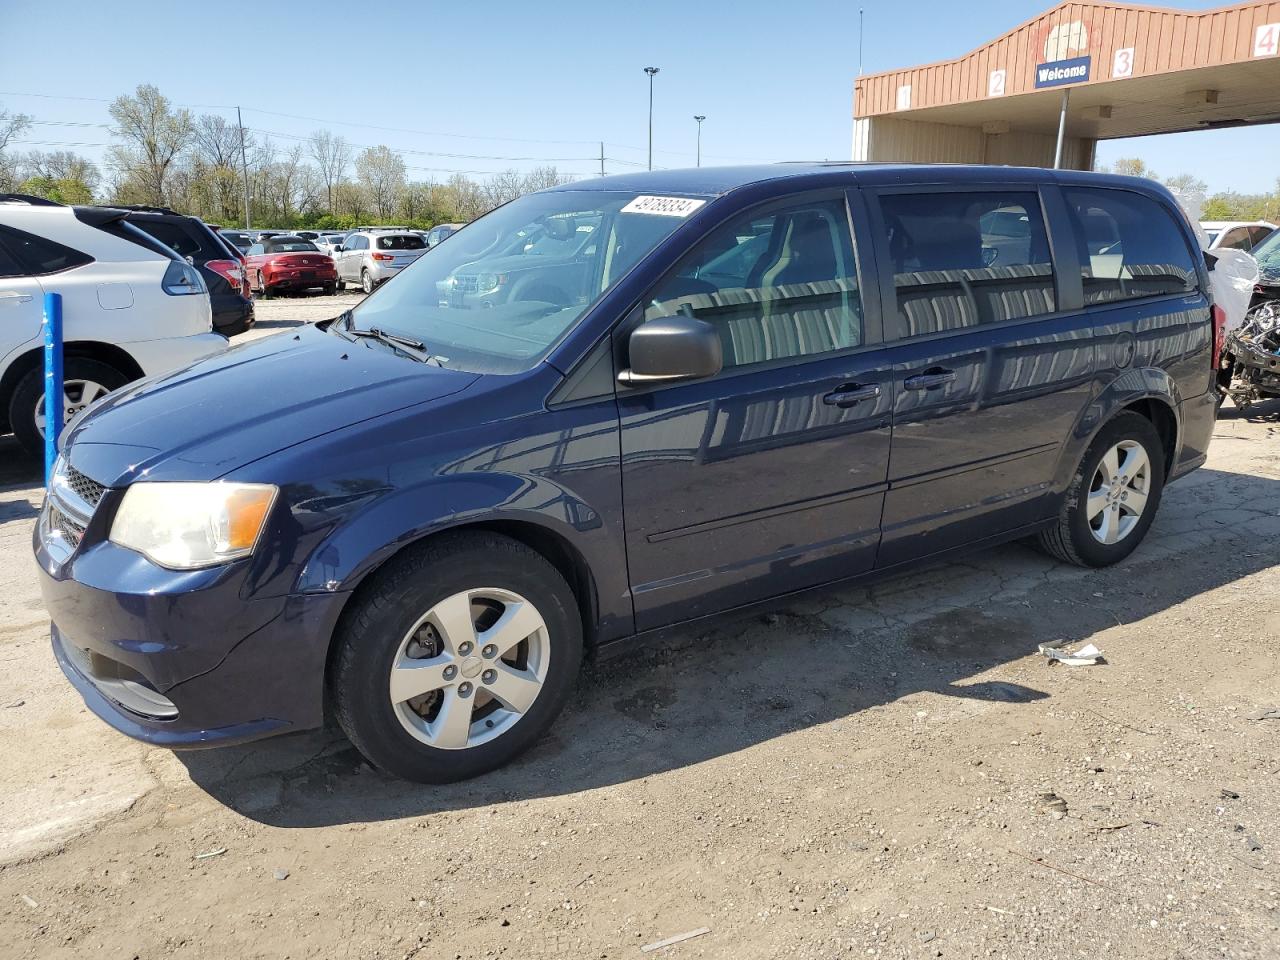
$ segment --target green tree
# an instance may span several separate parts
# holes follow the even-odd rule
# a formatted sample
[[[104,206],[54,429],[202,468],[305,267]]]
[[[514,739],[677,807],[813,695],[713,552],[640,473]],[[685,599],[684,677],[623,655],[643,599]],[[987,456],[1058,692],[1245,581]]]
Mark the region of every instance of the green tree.
[[[116,193],[130,199],[137,197],[143,202],[162,205],[167,201],[166,188],[168,178],[175,163],[191,142],[194,126],[190,112],[184,109],[176,110],[154,85],[144,84],[138,86],[133,96],[121,96],[111,103],[109,111],[116,124],[118,137],[123,142],[111,148],[110,156],[123,175]]]
[[[18,185],[18,192],[43,197],[60,203],[78,205],[90,204],[94,201],[92,191],[87,184],[80,180],[72,178],[53,178],[37,176],[28,178]]]

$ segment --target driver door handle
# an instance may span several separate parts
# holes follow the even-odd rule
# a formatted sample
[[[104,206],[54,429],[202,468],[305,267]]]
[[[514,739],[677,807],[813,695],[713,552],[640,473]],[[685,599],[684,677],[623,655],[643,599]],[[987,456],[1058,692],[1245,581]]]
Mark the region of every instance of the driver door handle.
[[[867,385],[862,385],[855,383],[847,383],[840,386],[822,397],[825,404],[843,408],[852,406],[864,400],[874,399],[880,396],[881,390],[880,386],[875,384]]]
[[[904,382],[904,388],[910,390],[933,390],[955,381],[957,376],[954,371],[941,368],[931,368],[921,374],[907,378]]]
[[[11,291],[0,291],[0,304],[8,303],[12,303],[16,304],[29,302],[33,299],[32,295]]]

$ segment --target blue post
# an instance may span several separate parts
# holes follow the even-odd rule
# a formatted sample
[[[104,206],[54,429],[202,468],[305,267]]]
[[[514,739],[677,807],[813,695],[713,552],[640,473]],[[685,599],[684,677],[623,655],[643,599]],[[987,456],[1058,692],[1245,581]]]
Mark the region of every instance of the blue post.
[[[47,486],[51,480],[54,463],[57,455],[57,441],[63,425],[64,399],[62,296],[57,293],[46,293],[44,297],[44,388],[45,429],[45,478]]]

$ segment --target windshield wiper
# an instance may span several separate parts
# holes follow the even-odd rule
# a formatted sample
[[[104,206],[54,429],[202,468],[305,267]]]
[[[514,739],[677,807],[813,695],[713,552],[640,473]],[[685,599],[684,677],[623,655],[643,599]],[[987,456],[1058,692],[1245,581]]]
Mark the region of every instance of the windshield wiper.
[[[444,366],[440,358],[431,354],[423,342],[413,337],[376,327],[363,329],[350,326],[351,320],[347,320],[348,325],[344,332],[354,338],[374,339],[390,346],[407,356],[419,361]]]

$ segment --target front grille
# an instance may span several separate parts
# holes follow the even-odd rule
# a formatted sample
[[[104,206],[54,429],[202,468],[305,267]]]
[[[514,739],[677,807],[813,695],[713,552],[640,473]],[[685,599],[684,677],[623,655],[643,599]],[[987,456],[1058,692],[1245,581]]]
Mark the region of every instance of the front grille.
[[[64,539],[73,549],[79,545],[87,528],[62,511],[56,503],[50,502],[49,507],[49,527],[61,534]]]
[[[66,469],[66,485],[91,508],[97,508],[107,488],[69,465]]]

